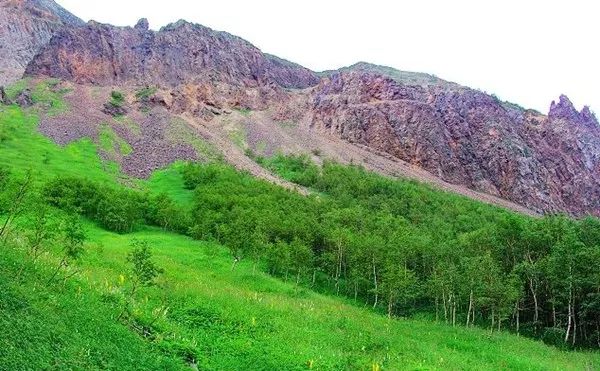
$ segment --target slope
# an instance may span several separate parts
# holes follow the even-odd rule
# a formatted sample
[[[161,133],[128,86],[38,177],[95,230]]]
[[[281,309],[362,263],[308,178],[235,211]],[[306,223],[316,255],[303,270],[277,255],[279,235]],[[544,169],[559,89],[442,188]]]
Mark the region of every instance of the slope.
[[[27,266],[21,279],[18,273],[25,258],[22,238],[11,239],[0,247],[3,251],[0,263],[3,286],[0,307],[2,349],[0,363],[14,365],[13,369],[55,367],[90,367],[122,369],[183,367],[183,361],[205,369],[347,369],[366,368],[409,369],[474,369],[514,368],[519,369],[596,369],[600,360],[596,353],[565,352],[503,332],[491,334],[484,330],[455,328],[425,320],[389,319],[343,299],[322,295],[253,270],[253,263],[244,261],[233,271],[231,267],[232,259],[227,249],[214,243],[200,242],[152,228],[143,228],[134,233],[120,235],[108,232],[88,221],[86,253],[78,266],[82,273],[64,285],[46,285],[48,269],[56,263],[58,250],[54,249],[35,266]],[[2,106],[0,114],[0,122],[7,131],[0,147],[3,163],[22,173],[32,166],[40,177],[48,179],[58,174],[84,175],[101,182],[114,183],[117,176],[104,172],[95,144],[84,140],[62,149],[36,132],[35,117],[19,108]],[[117,321],[122,299],[130,282],[126,257],[135,239],[149,242],[158,265],[166,269],[157,286],[144,289],[136,302],[135,323],[128,328]],[[177,174],[168,170],[149,183],[150,190],[167,187],[172,193],[185,193]],[[35,339],[37,352],[35,358],[21,349]]]

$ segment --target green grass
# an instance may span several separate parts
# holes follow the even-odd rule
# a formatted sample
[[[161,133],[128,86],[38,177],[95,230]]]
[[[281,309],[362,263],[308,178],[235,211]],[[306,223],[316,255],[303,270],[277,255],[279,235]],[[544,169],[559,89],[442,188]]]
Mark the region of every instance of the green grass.
[[[50,116],[58,115],[67,111],[68,107],[63,98],[62,100],[63,95],[69,92],[69,89],[62,89],[56,90],[56,86],[61,82],[55,79],[49,79],[36,84],[32,92],[32,98],[33,102],[46,107],[46,113]]]
[[[123,138],[119,137],[117,133],[108,125],[103,125],[100,132],[99,137],[100,146],[104,151],[113,156],[118,154],[122,156],[126,156],[132,153],[133,149]]]
[[[47,269],[33,268],[21,254],[1,245],[0,247],[0,369],[17,371],[22,370],[112,369],[116,370],[135,369],[184,369],[183,361],[167,356],[156,348],[154,344],[148,343],[115,320],[115,312],[104,303],[99,291],[94,290],[80,281],[68,282],[65,286],[51,287],[46,286],[45,282],[51,274]],[[27,269],[20,280],[14,278],[25,260]]]
[[[137,91],[135,95],[137,99],[142,100],[146,100],[153,96],[157,91],[158,89],[155,87],[145,87]]]
[[[236,111],[242,115],[247,117],[248,116],[253,112],[248,108],[236,108],[235,111]]]
[[[136,136],[140,136],[142,134],[141,129],[139,124],[127,116],[118,116],[114,118],[115,121],[123,125],[127,128],[128,128],[130,132]]]
[[[183,206],[191,204],[193,197],[193,191],[184,189],[184,181],[181,172],[182,168],[186,165],[182,162],[178,162],[173,164],[165,169],[154,172],[152,176],[148,180],[146,183],[146,188],[155,193],[166,193],[174,200]]]
[[[539,370],[596,369],[600,366],[599,354],[571,353],[563,352],[536,342],[505,333],[490,334],[487,330],[457,328],[418,320],[392,320],[338,298],[324,296],[279,280],[259,272],[253,274],[251,263],[243,261],[233,272],[229,252],[222,247],[153,229],[148,229],[125,236],[110,233],[89,225],[88,253],[82,263],[85,273],[81,280],[83,286],[92,288],[92,294],[110,298],[128,282],[121,283],[120,276],[126,274],[125,258],[133,239],[144,239],[152,244],[156,262],[167,272],[160,278],[160,286],[147,289],[137,307],[139,319],[150,318],[157,308],[165,306],[170,309],[154,325],[155,331],[166,334],[151,345],[173,356],[183,355],[197,359],[201,369],[303,370],[311,361],[315,369],[370,369],[376,364],[385,369],[519,369]]]
[[[5,135],[5,140],[0,142],[0,164],[8,166],[19,172],[23,172],[31,169],[38,179],[46,179],[59,174],[84,174],[91,179],[102,181],[114,181],[116,177],[116,164],[104,164],[98,156],[95,144],[89,139],[80,140],[63,147],[58,146],[37,131],[37,127],[39,120],[36,114],[31,110],[25,111],[15,106],[4,106],[0,112],[0,129]]]
[[[30,80],[29,78],[25,78],[18,81],[6,87],[5,91],[6,91],[7,96],[11,101],[15,99],[19,93],[29,86]]]

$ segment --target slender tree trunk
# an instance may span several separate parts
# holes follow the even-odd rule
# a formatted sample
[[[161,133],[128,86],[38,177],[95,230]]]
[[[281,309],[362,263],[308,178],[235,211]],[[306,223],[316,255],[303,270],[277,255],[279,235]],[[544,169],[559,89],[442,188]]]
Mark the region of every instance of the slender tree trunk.
[[[377,307],[378,301],[378,285],[376,267],[375,263],[375,259],[373,256],[372,263],[373,268],[374,286],[375,295],[373,307],[374,309]]]
[[[316,282],[316,268],[314,268],[313,271],[312,278],[312,282],[311,287],[315,287],[314,286]]]
[[[453,328],[456,324],[456,302],[454,294],[452,294],[452,322]]]
[[[469,327],[469,324],[471,312],[473,305],[473,292],[471,289],[469,297],[469,304],[466,319],[466,327]]]
[[[519,301],[517,301],[516,304],[516,329],[517,335],[519,335],[520,329],[520,314]]]
[[[596,330],[597,338],[597,342],[599,349],[600,347],[600,321],[596,321],[596,325],[597,331]]]
[[[388,303],[388,318],[390,318],[392,317],[393,305],[393,294],[391,290],[390,289],[390,293]]]
[[[491,321],[490,332],[494,332],[493,331],[495,324],[495,312],[494,307],[492,307],[491,316]]]
[[[444,314],[444,318],[447,323],[447,303],[446,299],[445,290],[442,290],[442,302]]]
[[[534,323],[537,327],[537,323],[539,318],[539,308],[537,296],[536,291],[534,287],[533,279],[531,276],[529,279],[529,283],[530,291],[531,291],[534,303]]]
[[[553,327],[556,327],[556,322],[557,324],[556,317],[556,312],[555,301],[553,297],[552,299],[552,313]]]
[[[569,286],[569,291],[568,312],[568,322],[567,329],[564,341],[567,342],[571,333],[573,315],[572,312],[572,284],[570,281]]]
[[[573,295],[572,305],[572,309],[573,321],[572,319],[573,324],[573,328],[572,345],[575,346],[577,334],[577,323],[576,312],[575,299]]]
[[[336,270],[335,285],[336,291],[336,295],[339,295],[339,280],[342,272],[342,244],[341,240],[338,239],[338,245]]]
[[[571,329],[572,321],[571,309],[571,305],[569,301],[568,308],[568,323],[565,337],[564,341],[567,342],[569,338]]]
[[[62,258],[62,259],[58,266],[57,266],[49,280],[48,279],[47,284],[49,284],[55,279],[59,272],[66,262],[66,258]]]
[[[436,323],[439,322],[439,315],[438,300],[438,296],[436,293],[435,300],[435,309]]]
[[[31,172],[29,172],[20,187],[8,212],[6,219],[0,231],[0,238],[5,234],[9,225],[16,215],[20,213],[20,209],[22,205],[24,199],[28,191],[31,181]]]

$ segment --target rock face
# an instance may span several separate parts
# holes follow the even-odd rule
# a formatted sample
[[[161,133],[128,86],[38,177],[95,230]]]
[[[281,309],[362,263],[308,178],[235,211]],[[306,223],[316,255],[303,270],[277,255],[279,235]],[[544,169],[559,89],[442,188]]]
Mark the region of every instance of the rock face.
[[[502,197],[538,211],[552,212],[565,211],[577,215],[589,213],[600,215],[600,124],[587,107],[578,113],[565,95],[552,105],[548,116],[500,102],[494,97],[468,88],[433,85],[404,85],[391,78],[376,74],[362,72],[337,73],[323,80],[313,93],[313,108],[312,127],[351,142],[385,152],[421,167],[449,182]]]
[[[42,46],[48,43],[53,34],[67,25],[81,25],[82,21],[68,12],[51,0],[1,0],[0,5],[0,60],[0,85],[7,85],[22,77],[25,68]]]
[[[590,110],[589,106],[584,106],[580,113],[577,111],[567,96],[561,95],[557,104],[554,100],[551,104],[548,116],[549,119],[558,120],[566,120],[571,121],[580,125],[584,125],[593,128],[598,126],[598,121],[594,114]]]
[[[122,28],[91,22],[86,27],[65,29],[58,33],[29,66],[27,74],[52,76],[77,82],[106,85],[130,82],[171,86],[202,82],[219,83],[254,88],[273,84],[285,88],[304,88],[316,85],[319,79],[312,71],[279,59],[267,56],[247,41],[224,32],[217,32],[205,27],[183,21],[168,25],[157,32],[148,29],[147,21],[141,19],[135,28]]]

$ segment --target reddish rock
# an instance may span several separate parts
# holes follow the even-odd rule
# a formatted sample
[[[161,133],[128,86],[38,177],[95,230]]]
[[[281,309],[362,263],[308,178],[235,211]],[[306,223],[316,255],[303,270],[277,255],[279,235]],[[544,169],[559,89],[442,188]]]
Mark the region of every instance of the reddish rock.
[[[304,88],[316,85],[319,80],[315,73],[303,67],[266,55],[247,41],[224,32],[216,32],[206,27],[182,21],[171,24],[156,32],[148,30],[146,22],[140,21],[135,28],[123,28],[91,22],[84,27],[62,29],[27,68],[28,75],[44,75],[84,83],[107,85],[133,82],[175,87],[182,84],[197,83],[223,83],[252,88],[273,85],[284,88]]]
[[[42,46],[46,45],[54,33],[68,25],[72,26],[83,24],[81,20],[71,14],[51,0],[2,0],[0,4],[0,56],[0,85],[7,85],[21,78],[27,65]]]
[[[23,108],[29,107],[33,105],[33,101],[30,89],[26,88],[19,93],[15,99],[15,103],[21,107],[25,107]]]
[[[508,199],[537,211],[553,212],[564,211],[577,215],[591,214],[600,215],[600,127],[588,107],[578,113],[564,95],[558,103],[553,103],[548,117],[498,101],[495,97],[467,88],[436,85],[407,85],[377,74],[361,72],[331,74],[313,91],[312,126],[317,130],[387,153],[423,168],[447,181]]]

